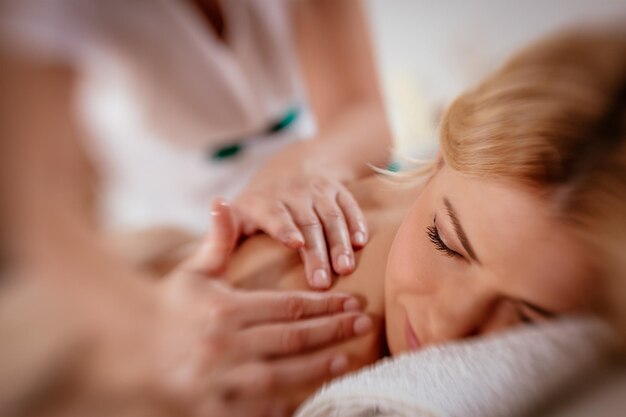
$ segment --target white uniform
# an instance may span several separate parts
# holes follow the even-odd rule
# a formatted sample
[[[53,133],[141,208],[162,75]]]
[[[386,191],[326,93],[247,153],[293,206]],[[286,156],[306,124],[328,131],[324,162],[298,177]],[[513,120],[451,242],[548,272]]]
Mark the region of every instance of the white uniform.
[[[315,126],[307,108],[292,41],[288,0],[230,0],[222,2],[226,32],[224,41],[218,38],[191,3],[184,0],[12,0],[4,29],[24,47],[73,64],[79,71],[78,110],[89,139],[88,148],[100,171],[103,189],[101,209],[103,221],[109,228],[126,230],[161,225],[174,225],[197,233],[207,227],[210,202],[216,196],[233,198],[269,157],[291,141],[311,136]],[[268,129],[293,109],[298,109],[297,121],[284,130],[270,135]],[[216,159],[211,156],[221,148],[242,143],[243,150],[230,158]]]

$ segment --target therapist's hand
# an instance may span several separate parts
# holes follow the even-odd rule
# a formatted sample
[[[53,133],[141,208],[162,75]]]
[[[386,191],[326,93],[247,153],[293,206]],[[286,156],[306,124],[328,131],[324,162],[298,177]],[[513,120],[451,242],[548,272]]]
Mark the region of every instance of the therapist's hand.
[[[368,233],[365,218],[361,209],[350,191],[340,182],[321,173],[317,175],[306,174],[295,169],[290,174],[288,169],[270,166],[253,179],[246,190],[234,201],[234,207],[240,220],[243,234],[248,235],[260,230],[289,247],[299,250],[304,263],[306,276],[310,287],[317,289],[328,289],[331,285],[331,270],[340,275],[350,274],[355,268],[354,248],[361,248],[368,242]]]
[[[213,213],[215,227],[210,236],[191,258],[164,281],[163,302],[160,323],[157,328],[161,336],[157,342],[159,370],[156,379],[166,397],[173,401],[175,407],[186,410],[193,416],[244,416],[248,417],[282,415],[285,404],[280,396],[281,390],[295,388],[326,380],[347,370],[350,365],[345,355],[314,351],[319,348],[365,333],[371,328],[371,320],[359,311],[359,301],[346,294],[326,294],[302,292],[246,292],[234,290],[214,276],[219,276],[233,247],[236,234],[234,220],[226,203],[217,203]]]

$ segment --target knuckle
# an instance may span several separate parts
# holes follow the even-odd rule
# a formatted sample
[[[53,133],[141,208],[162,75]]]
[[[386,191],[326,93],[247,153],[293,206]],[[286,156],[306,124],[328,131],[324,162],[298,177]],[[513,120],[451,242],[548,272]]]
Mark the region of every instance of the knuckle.
[[[282,203],[281,203],[277,201],[269,205],[268,210],[267,208],[269,216],[277,217],[285,215],[287,212],[285,208]]]
[[[315,178],[310,181],[310,187],[314,190],[320,190],[323,186],[324,181],[323,180],[319,178]]]
[[[323,313],[321,314],[327,313],[331,313],[339,309],[338,302],[337,300],[333,299],[322,299],[317,302],[319,306],[319,310]]]
[[[329,207],[322,210],[321,211],[321,217],[326,218],[334,220],[343,220],[343,213],[336,207]]]
[[[321,178],[318,178],[311,181],[310,186],[314,193],[319,194],[328,194],[328,193],[333,191],[334,187],[326,180]]]
[[[300,196],[306,194],[305,186],[304,188],[300,183],[293,182],[288,185],[286,189],[289,194],[296,195]]]
[[[352,195],[350,191],[348,189],[345,184],[338,181],[334,181],[331,183],[333,188],[337,193],[338,195],[341,194],[347,194],[351,196]]]
[[[282,225],[278,228],[277,235],[277,236],[285,238],[290,236],[293,233],[298,231],[289,225]]]
[[[304,300],[295,296],[291,296],[286,298],[285,302],[285,306],[286,314],[291,318],[296,320],[301,318],[304,316],[305,312]]]
[[[281,340],[281,349],[286,353],[296,353],[301,351],[305,348],[306,344],[306,336],[303,330],[291,330],[283,333]]]
[[[205,359],[209,364],[214,362],[215,360],[219,360],[223,358],[227,352],[229,352],[231,348],[229,340],[225,335],[212,332],[209,333],[204,336],[204,349]]]
[[[342,204],[345,209],[347,213],[348,212],[353,216],[361,216],[362,212],[361,214],[360,206],[355,202],[350,201],[350,202]]]
[[[347,212],[349,217],[358,222],[365,222],[365,218],[360,206],[359,206],[355,204],[353,207],[349,207]]]
[[[275,391],[278,384],[277,374],[273,369],[267,366],[262,366],[264,367],[259,367],[255,373],[256,377],[256,386],[261,393],[271,393]]]
[[[297,223],[299,227],[310,229],[321,229],[321,225],[317,216],[311,215],[304,215],[299,218]]]
[[[207,317],[209,322],[218,323],[225,321],[234,317],[237,311],[237,307],[234,303],[224,300],[212,300],[214,301],[207,306]]]
[[[348,210],[355,212],[360,212],[360,207],[356,201],[351,193],[347,191],[342,191],[339,195],[337,199],[339,203],[343,206]]]
[[[353,318],[349,319],[344,319],[336,326],[335,331],[335,336],[337,340],[341,340],[346,339],[352,335],[353,329],[353,323],[354,319]]]
[[[338,241],[331,246],[330,251],[332,257],[338,257],[341,255],[347,255],[349,259],[352,257],[352,251],[350,246],[348,242],[348,238],[343,236],[337,236],[336,238]]]
[[[312,267],[324,268],[328,267],[328,259],[327,254],[324,248],[317,247],[309,252],[306,258],[307,261],[310,262]]]

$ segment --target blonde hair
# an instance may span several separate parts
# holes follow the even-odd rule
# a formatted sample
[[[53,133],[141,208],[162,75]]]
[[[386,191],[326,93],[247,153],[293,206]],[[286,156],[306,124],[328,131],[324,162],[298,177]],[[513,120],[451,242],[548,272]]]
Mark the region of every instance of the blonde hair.
[[[620,285],[619,295],[611,304],[624,311],[612,315],[621,317],[626,330],[626,257],[626,157],[625,109],[626,105],[626,37],[609,33],[579,32],[560,35],[538,43],[518,54],[492,76],[473,89],[460,96],[450,107],[444,117],[441,128],[442,155],[447,165],[460,172],[474,177],[507,179],[533,187],[553,201],[558,213],[597,254],[599,266],[605,274],[618,269],[621,276],[613,280],[614,285]]]
[[[590,243],[592,248],[599,260],[600,272],[604,278],[599,289],[599,297],[602,302],[599,306],[602,313],[609,318],[620,330],[626,342],[626,146],[622,146],[590,179],[589,183],[594,185],[579,197],[579,230],[583,239]],[[588,233],[591,229],[595,233]]]
[[[575,179],[582,170],[591,168],[592,163],[588,159],[601,159],[609,155],[613,140],[596,134],[613,107],[616,97],[624,86],[626,71],[626,42],[622,38],[606,35],[568,34],[540,42],[523,51],[508,62],[505,66],[474,89],[460,96],[448,109],[441,126],[441,145],[445,162],[456,170],[473,176],[509,178],[541,187],[564,184]]]

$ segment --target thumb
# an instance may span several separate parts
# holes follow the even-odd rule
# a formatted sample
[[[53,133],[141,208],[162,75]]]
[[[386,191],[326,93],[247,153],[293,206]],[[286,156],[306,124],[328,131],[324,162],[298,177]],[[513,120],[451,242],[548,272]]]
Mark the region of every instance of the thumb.
[[[209,276],[219,276],[224,272],[227,262],[235,247],[240,232],[235,219],[231,206],[224,200],[220,199],[216,199],[213,204],[211,213],[213,228],[203,239],[200,245],[197,249],[185,263],[186,267],[194,272]]]

